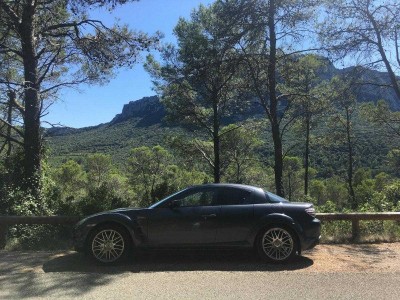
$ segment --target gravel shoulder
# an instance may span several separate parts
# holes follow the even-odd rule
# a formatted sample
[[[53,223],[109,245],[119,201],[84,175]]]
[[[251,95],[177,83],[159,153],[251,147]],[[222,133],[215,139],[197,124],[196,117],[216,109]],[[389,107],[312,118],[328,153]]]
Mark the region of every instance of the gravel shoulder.
[[[304,256],[314,261],[313,264],[310,268],[302,269],[302,271],[307,272],[378,272],[400,272],[400,243],[383,243],[381,244],[354,244],[332,245],[319,245],[314,249],[304,253]]]

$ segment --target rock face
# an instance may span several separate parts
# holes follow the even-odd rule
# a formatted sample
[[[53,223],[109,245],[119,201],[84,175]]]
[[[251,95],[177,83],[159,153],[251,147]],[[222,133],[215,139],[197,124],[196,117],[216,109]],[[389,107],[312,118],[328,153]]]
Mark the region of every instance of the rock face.
[[[122,122],[134,118],[140,118],[143,126],[149,126],[149,125],[162,122],[165,112],[163,105],[160,102],[158,96],[153,96],[149,97],[145,97],[135,101],[131,101],[127,104],[124,105],[123,109],[121,114],[118,114],[111,120],[110,125]]]
[[[379,100],[384,100],[388,103],[392,110],[399,111],[400,109],[400,98],[399,100],[393,88],[386,86],[390,83],[390,79],[388,73],[371,70],[367,70],[361,74],[361,81],[369,84],[362,85],[356,93],[357,95],[357,100],[360,102],[375,102],[375,103]]]
[[[326,71],[322,74],[320,74],[321,80],[329,80],[336,75],[347,74],[351,73],[362,81],[369,84],[358,85],[354,87],[354,92],[357,98],[358,102],[376,102],[379,100],[385,100],[393,110],[400,111],[400,99],[398,99],[393,89],[387,86],[390,82],[388,74],[384,72],[352,67],[343,69],[338,69],[334,67],[332,63],[329,63]],[[126,121],[135,118],[141,119],[137,126],[141,126],[144,127],[159,123],[162,123],[165,116],[165,110],[163,106],[156,95],[150,97],[145,97],[139,100],[131,101],[127,104],[125,104],[121,113],[115,116],[109,124],[111,125]],[[260,106],[256,106],[247,111],[243,117],[253,116],[255,114],[263,112]]]

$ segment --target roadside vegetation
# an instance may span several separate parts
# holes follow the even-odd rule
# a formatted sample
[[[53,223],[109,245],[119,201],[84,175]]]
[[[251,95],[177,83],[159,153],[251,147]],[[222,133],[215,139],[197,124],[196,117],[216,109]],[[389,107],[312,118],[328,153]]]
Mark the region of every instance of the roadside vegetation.
[[[111,9],[127,1],[35,1],[22,0],[0,2],[0,215],[86,215],[123,206],[147,206],[188,185],[216,182],[242,183],[263,187],[291,200],[313,202],[319,212],[380,211],[400,211],[400,115],[386,99],[374,103],[356,97],[357,91],[376,86],[400,103],[399,82],[395,72],[400,68],[399,58],[391,60],[398,49],[400,4],[393,0],[384,1],[339,0],[318,2],[313,1],[241,0],[217,1],[208,7],[199,6],[188,20],[180,19],[174,30],[178,45],[159,45],[159,37],[136,33],[123,26],[106,27],[98,20],[88,20],[85,11],[88,7],[106,6]],[[132,145],[126,145],[118,151],[111,146],[91,152],[90,146],[83,155],[61,157],[47,146],[41,127],[41,118],[50,104],[56,100],[60,89],[85,83],[105,83],[118,67],[129,67],[136,63],[139,51],[157,48],[161,54],[159,59],[149,54],[145,64],[167,113],[166,124],[173,121],[175,127],[168,127],[164,124],[143,129]],[[9,229],[9,248],[60,247],[48,237],[68,236],[68,229],[43,226],[30,227],[18,226]],[[400,224],[393,222],[364,222],[361,228],[364,240],[399,240]],[[324,227],[324,241],[343,241],[348,239],[350,223],[335,222]],[[354,58],[354,67],[328,79],[324,76],[333,63],[326,56],[337,62]],[[387,72],[387,80],[382,82],[368,75],[372,69]],[[109,136],[101,136],[104,140],[126,139],[120,127]],[[133,124],[126,122],[124,126],[135,136]],[[249,112],[256,108],[263,113],[249,117]],[[72,149],[78,141],[69,141]]]

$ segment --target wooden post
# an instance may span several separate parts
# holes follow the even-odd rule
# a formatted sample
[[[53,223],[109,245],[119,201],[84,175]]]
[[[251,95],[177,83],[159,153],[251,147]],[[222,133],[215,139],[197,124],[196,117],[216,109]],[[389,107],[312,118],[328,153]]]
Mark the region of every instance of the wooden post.
[[[353,219],[352,222],[352,240],[354,241],[358,240],[359,236],[360,227],[359,226],[359,220],[357,219]]]
[[[7,241],[7,236],[8,226],[4,224],[0,224],[0,251],[2,248],[3,250],[5,246]]]

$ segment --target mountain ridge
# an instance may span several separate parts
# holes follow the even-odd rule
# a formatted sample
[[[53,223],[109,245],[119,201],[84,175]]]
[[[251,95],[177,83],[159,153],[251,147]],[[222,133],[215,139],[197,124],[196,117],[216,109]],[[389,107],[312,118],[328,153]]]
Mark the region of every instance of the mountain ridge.
[[[138,118],[141,120],[135,124],[138,127],[146,127],[158,124],[164,126],[168,126],[164,119],[166,112],[164,107],[160,101],[158,96],[154,95],[131,101],[123,106],[121,113],[117,114],[111,121],[97,125],[79,128],[65,127],[57,127],[46,129],[46,136],[59,136],[78,133],[83,130],[85,131],[94,129],[103,126],[113,126],[119,123]],[[382,99],[386,101],[392,110],[400,111],[400,101],[392,88],[388,87],[390,81],[388,73],[374,70],[364,69],[360,73],[360,67],[350,67],[342,69],[336,69],[330,61],[327,71],[321,74],[321,80],[328,80],[337,75],[353,73],[359,72],[359,77],[365,82],[369,82],[370,84],[361,86],[363,87],[355,92],[358,102],[376,102]],[[246,112],[253,116],[256,114],[263,113],[261,107],[254,106]]]

